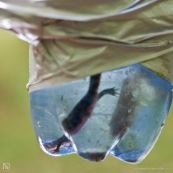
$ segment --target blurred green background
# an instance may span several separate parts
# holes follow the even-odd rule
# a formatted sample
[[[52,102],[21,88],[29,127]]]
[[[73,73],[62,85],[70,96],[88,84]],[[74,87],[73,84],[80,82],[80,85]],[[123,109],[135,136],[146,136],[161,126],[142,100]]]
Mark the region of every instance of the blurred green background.
[[[28,44],[18,39],[12,34],[6,31],[0,30],[0,119],[1,117],[0,126],[0,173],[7,172],[8,170],[3,169],[3,164],[10,163],[10,171],[12,173],[35,173],[39,172],[46,173],[89,173],[114,173],[118,172],[123,173],[157,172],[167,172],[172,173],[173,171],[173,106],[168,117],[164,128],[158,141],[157,142],[155,147],[143,162],[139,164],[128,164],[109,156],[104,161],[97,163],[90,162],[83,159],[76,155],[69,155],[61,157],[53,157],[47,155],[39,148],[32,125],[29,110],[29,100],[27,91],[25,87],[28,79]]]

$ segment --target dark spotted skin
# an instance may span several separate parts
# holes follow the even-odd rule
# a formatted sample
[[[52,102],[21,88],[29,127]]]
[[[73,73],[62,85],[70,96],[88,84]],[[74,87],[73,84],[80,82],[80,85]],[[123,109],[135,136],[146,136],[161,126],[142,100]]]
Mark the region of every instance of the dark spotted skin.
[[[65,143],[70,143],[69,139],[64,135],[63,136],[56,140],[49,143],[45,143],[43,144],[46,149],[47,150],[48,150],[53,153],[57,152],[58,154],[60,146],[64,144]]]
[[[100,153],[98,152],[96,153],[79,153],[79,155],[88,160],[89,160],[93,161],[98,162],[104,159],[105,158],[107,153],[105,152],[102,153],[101,151]]]
[[[100,98],[107,94],[109,94],[115,96],[116,94],[116,89],[114,88],[105,89],[98,94],[98,90],[100,83],[101,74],[96,74],[98,75],[91,76],[90,81],[90,85],[87,93],[76,105],[67,117],[67,118],[64,119],[62,123],[64,130],[70,135],[76,134],[85,123],[92,113],[96,103]]]
[[[100,83],[101,74],[97,74],[90,77],[90,83],[88,91],[84,97],[79,101],[67,117],[62,122],[63,127],[66,132],[71,135],[77,133],[91,115],[92,112],[97,101],[105,95],[107,95],[107,94],[115,96],[117,93],[117,89],[113,88],[109,88],[102,91],[98,94],[98,90]],[[52,148],[53,152],[59,152],[59,150],[60,146],[64,143],[70,142],[68,138],[64,135],[62,137],[53,142],[44,144],[45,148]],[[103,159],[105,154],[101,153],[93,153],[91,160],[93,160],[98,161]],[[87,154],[83,154],[86,156],[87,156]]]
[[[101,73],[97,75],[91,76],[90,81],[90,85],[87,93],[76,105],[67,117],[67,118],[64,119],[62,123],[63,127],[67,133],[71,135],[76,133],[87,120],[90,116],[93,110],[97,100],[98,100],[98,94],[97,92],[100,82]]]

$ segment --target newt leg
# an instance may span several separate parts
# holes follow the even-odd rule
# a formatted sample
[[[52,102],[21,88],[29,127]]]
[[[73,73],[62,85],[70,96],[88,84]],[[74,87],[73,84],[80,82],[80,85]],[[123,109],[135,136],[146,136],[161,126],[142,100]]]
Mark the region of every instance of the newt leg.
[[[117,91],[118,91],[118,89],[114,87],[110,88],[104,90],[99,93],[98,98],[99,99],[105,95],[110,95],[115,96],[119,94]]]
[[[90,117],[96,103],[98,99],[98,93],[97,93],[100,82],[101,74],[97,74],[90,77],[90,81],[89,88],[86,94],[76,105],[67,117],[63,120],[62,124],[64,129],[68,134],[72,135],[76,133],[85,123],[89,117]]]
[[[56,140],[49,143],[45,143],[43,144],[46,149],[52,152],[59,152],[59,150],[60,146],[64,144],[65,143],[69,143],[70,142],[68,138],[64,135],[63,136]]]

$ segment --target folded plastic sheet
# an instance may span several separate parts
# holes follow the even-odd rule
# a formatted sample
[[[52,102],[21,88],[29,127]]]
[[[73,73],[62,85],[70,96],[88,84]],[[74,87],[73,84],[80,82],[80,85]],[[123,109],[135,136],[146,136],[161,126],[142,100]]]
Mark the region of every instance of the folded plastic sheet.
[[[60,83],[80,78],[138,62],[145,62],[144,65],[158,72],[172,82],[172,73],[170,65],[172,61],[173,42],[172,38],[173,34],[173,8],[172,10],[173,0],[109,0],[105,2],[104,0],[73,0],[69,1],[65,0],[20,0],[16,1],[10,0],[0,0],[0,27],[13,31],[21,38],[31,43],[30,56],[30,80],[28,85],[29,91],[59,82]],[[169,62],[165,66],[165,61]],[[158,68],[158,64],[162,68]]]

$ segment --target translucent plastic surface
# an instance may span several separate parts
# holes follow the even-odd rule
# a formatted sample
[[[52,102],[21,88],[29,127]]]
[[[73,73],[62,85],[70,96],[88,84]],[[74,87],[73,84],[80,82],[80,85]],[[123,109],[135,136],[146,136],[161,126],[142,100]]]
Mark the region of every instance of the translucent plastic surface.
[[[54,86],[44,89],[34,91],[30,93],[30,102],[33,125],[41,147],[48,154],[56,156],[75,152],[86,159],[94,161],[99,161],[104,159],[107,154],[110,154],[123,160],[129,162],[139,162],[147,155],[154,145],[158,137],[165,122],[166,117],[168,113],[172,99],[172,85],[166,80],[162,78],[157,74],[143,66],[139,64],[133,65],[109,71],[79,80]]]

